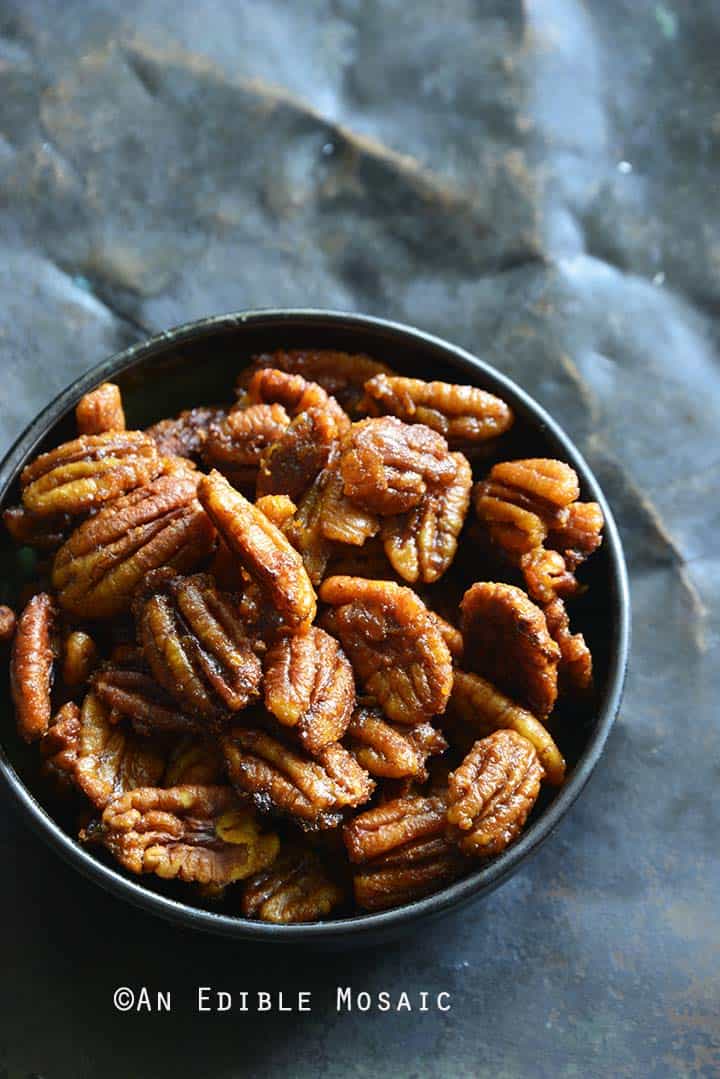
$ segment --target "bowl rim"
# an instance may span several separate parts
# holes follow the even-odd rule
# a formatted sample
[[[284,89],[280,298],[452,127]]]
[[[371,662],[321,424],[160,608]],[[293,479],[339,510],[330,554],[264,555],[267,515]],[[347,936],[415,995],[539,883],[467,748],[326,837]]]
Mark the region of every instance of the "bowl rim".
[[[369,331],[435,349],[458,368],[471,369],[496,392],[509,396],[511,406],[518,402],[559,443],[593,500],[599,502],[605,518],[604,546],[608,552],[618,618],[611,645],[605,701],[592,734],[569,778],[550,804],[513,845],[493,861],[438,892],[398,908],[329,921],[281,925],[253,921],[192,906],[153,891],[102,862],[65,833],[24,784],[0,743],[0,777],[3,785],[36,832],[70,865],[117,897],[177,925],[247,941],[322,943],[389,934],[460,906],[493,890],[548,838],[583,790],[598,762],[620,706],[626,672],[630,633],[630,605],[627,572],[619,531],[601,488],[585,459],[561,426],[518,384],[488,363],[461,347],[416,327],[371,315],[316,308],[265,308],[211,316],[179,325],[146,338],[93,365],[58,394],[18,436],[0,463],[0,505],[17,476],[19,466],[84,393],[99,383],[159,355],[168,348],[215,333],[266,323],[282,326],[294,323],[346,331]]]

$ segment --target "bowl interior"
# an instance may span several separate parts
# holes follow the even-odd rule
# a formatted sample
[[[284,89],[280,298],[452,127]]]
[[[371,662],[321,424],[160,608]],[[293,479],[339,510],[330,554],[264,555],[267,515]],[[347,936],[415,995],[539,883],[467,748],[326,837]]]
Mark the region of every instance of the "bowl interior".
[[[61,395],[23,435],[0,468],[0,496],[3,507],[18,502],[17,474],[36,453],[75,436],[73,408],[82,393],[110,376],[122,389],[129,427],[142,427],[190,406],[232,401],[235,378],[254,353],[285,348],[331,348],[368,353],[405,375],[470,383],[499,394],[515,409],[516,425],[499,446],[500,457],[557,456],[573,464],[581,478],[581,498],[599,500],[607,511],[601,492],[581,457],[560,430],[522,391],[465,353],[418,332],[356,316],[334,316],[317,313],[260,313],[250,316],[214,319],[161,336],[100,364]],[[572,605],[573,630],[583,632],[594,656],[595,694],[579,714],[559,708],[553,732],[568,762],[568,778],[561,792],[545,789],[522,839],[495,862],[434,897],[383,915],[362,916],[322,925],[295,927],[266,926],[231,918],[233,904],[207,912],[187,888],[144,877],[140,884],[125,877],[100,854],[86,855],[75,842],[78,810],[53,799],[40,775],[38,747],[23,745],[15,733],[6,663],[0,669],[0,732],[6,777],[19,776],[41,831],[49,815],[70,840],[54,837],[62,852],[96,877],[88,858],[95,860],[104,884],[147,906],[146,896],[157,913],[183,918],[202,927],[251,936],[337,933],[340,927],[388,925],[411,915],[438,911],[495,886],[540,841],[578,793],[598,755],[617,706],[626,648],[626,603],[622,554],[611,518],[605,543],[580,572],[589,591]],[[15,605],[22,586],[37,575],[37,558],[30,549],[16,550],[2,528],[0,535],[0,601]],[[484,578],[481,565],[469,561],[467,583]],[[475,477],[484,474],[497,457],[490,456],[474,465]],[[445,587],[442,581],[435,587],[441,597]]]

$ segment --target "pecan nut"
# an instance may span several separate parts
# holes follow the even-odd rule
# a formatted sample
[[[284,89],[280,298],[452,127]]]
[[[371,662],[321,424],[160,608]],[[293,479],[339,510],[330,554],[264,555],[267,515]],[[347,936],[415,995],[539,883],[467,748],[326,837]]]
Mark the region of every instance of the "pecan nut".
[[[464,661],[471,670],[493,681],[514,700],[543,720],[551,713],[557,697],[557,674],[561,651],[549,633],[544,614],[521,589],[505,584],[485,582],[474,584],[464,595],[461,605],[461,627],[464,643]]]
[[[274,609],[291,629],[313,621],[316,609],[315,593],[300,556],[284,535],[265,515],[231,487],[218,472],[214,471],[201,479],[198,489],[198,497],[226,542],[248,573],[259,585]]]
[[[365,863],[401,850],[406,844],[421,840],[426,841],[445,834],[447,803],[442,795],[429,797],[417,796],[388,802],[357,815],[343,826],[343,836],[350,861],[354,863]]]
[[[225,761],[220,747],[216,741],[205,738],[199,738],[188,735],[175,744],[169,755],[163,779],[162,786],[167,788],[190,784],[205,785],[221,784],[225,778]]]
[[[62,676],[64,684],[69,687],[76,687],[85,683],[88,679],[97,662],[97,648],[94,641],[90,635],[80,630],[74,630],[67,635],[63,643]]]
[[[138,637],[149,667],[156,680],[189,714],[220,722],[228,713],[238,712],[258,696],[262,672],[261,665],[240,616],[237,602],[231,594],[220,592],[210,575],[199,574],[191,577],[173,577],[165,581],[162,589],[137,604]]]
[[[276,404],[256,404],[243,409],[237,409],[209,428],[202,452],[203,459],[209,467],[219,469],[236,487],[254,487],[263,452],[277,441],[288,426],[290,419],[282,405]]]
[[[366,692],[377,700],[388,718],[399,723],[415,725],[444,712],[452,685],[452,665],[449,649],[428,610],[416,594],[409,589],[387,581],[372,581],[361,578],[336,576],[326,579],[320,590],[320,599],[334,607],[333,624],[352,665]]]
[[[475,741],[501,729],[512,729],[533,744],[549,784],[559,786],[563,783],[565,775],[565,761],[557,745],[548,730],[536,717],[507,697],[489,682],[479,676],[455,668],[453,688],[444,719],[444,730],[453,745],[467,753]]]
[[[450,566],[457,550],[458,540],[469,507],[472,475],[469,463],[461,453],[452,453],[451,458],[457,463],[455,478],[446,486],[430,486],[418,505],[407,513],[396,517],[386,518],[383,523],[382,536],[387,557],[396,572],[406,581],[432,583],[438,580]]]
[[[150,482],[162,472],[163,462],[152,439],[140,431],[109,431],[101,434],[84,435],[41,455],[22,471],[21,480],[23,505],[30,512],[41,516],[65,513],[76,515],[92,511],[108,501]]]
[[[111,802],[103,813],[101,830],[92,837],[102,842],[123,867],[134,873],[154,873],[164,879],[173,879],[215,886],[223,886],[244,879],[271,864],[280,848],[277,836],[262,831],[261,824],[253,810],[242,803],[229,787],[219,786],[185,785],[169,789],[144,788],[129,792]]]
[[[528,740],[513,730],[501,730],[477,742],[459,767],[448,778],[448,835],[465,854],[484,858],[498,855],[519,835],[538,796],[543,770],[534,747]]]
[[[364,354],[352,354],[331,350],[283,350],[268,354],[261,354],[253,357],[251,367],[239,377],[239,385],[245,387],[257,369],[272,368],[291,374],[299,374],[309,381],[319,384],[328,394],[333,396],[348,412],[356,412],[363,396],[365,383],[377,374],[393,374],[390,368]]]
[[[211,425],[220,423],[226,414],[224,409],[212,406],[200,406],[182,412],[175,418],[164,419],[148,428],[145,433],[153,440],[161,455],[199,461]]]
[[[105,382],[92,391],[84,395],[78,403],[75,410],[77,427],[79,435],[88,435],[99,434],[109,431],[124,431],[126,426],[121,394],[119,387],[115,384]]]
[[[411,728],[389,723],[378,709],[361,707],[354,712],[347,731],[347,744],[359,764],[372,776],[395,779],[408,777],[424,781],[427,777],[426,762],[429,756],[443,753],[447,748],[447,744],[441,732],[427,722]]]
[[[196,499],[197,477],[191,473],[162,476],[146,486],[119,499],[79,526],[55,556],[52,578],[61,607],[78,617],[89,618],[107,618],[129,609],[135,591],[149,571],[164,566],[183,572],[190,570],[210,553],[215,539],[214,528]]]
[[[110,723],[118,722],[123,718],[129,720],[136,732],[145,736],[168,733],[205,733],[206,727],[202,721],[179,710],[174,700],[145,670],[109,665],[101,668],[93,677],[92,684],[96,694],[109,711]]]
[[[327,411],[314,407],[301,412],[275,439],[261,454],[257,476],[257,496],[283,494],[297,502],[329,462],[338,443],[339,431],[335,418]],[[253,406],[257,408],[282,408],[275,406]]]
[[[68,791],[74,787],[74,781],[81,724],[80,717],[80,709],[76,703],[69,701],[60,708],[51,725],[40,741],[40,751],[43,758],[42,773],[51,780],[59,791]]]
[[[335,828],[342,820],[342,810],[362,804],[368,800],[374,788],[374,784],[348,751],[338,744],[328,745],[313,758],[264,730],[235,727],[222,741],[231,782],[242,792],[250,794],[259,809],[265,811],[273,810],[294,819],[304,830]]]
[[[572,634],[570,630],[569,617],[562,599],[556,597],[543,608],[549,632],[560,649],[560,658],[558,670],[559,688],[561,693],[585,693],[591,688],[593,668],[591,653],[581,633]]]
[[[327,871],[323,861],[316,852],[296,846],[282,849],[280,854],[270,867],[247,880],[243,886],[241,909],[245,916],[276,924],[290,924],[316,921],[329,915],[346,901],[345,891],[336,878]]]
[[[346,496],[361,507],[384,516],[391,516],[406,512],[419,504],[430,486],[446,486],[455,479],[457,464],[450,455],[445,438],[422,424],[408,425],[393,416],[363,420],[354,424],[345,439],[339,465]]]
[[[350,427],[350,419],[335,399],[330,395],[317,383],[307,380],[301,375],[288,373],[272,368],[258,369],[251,377],[247,389],[249,403],[280,403],[293,417],[310,408],[317,408],[331,415],[339,431],[344,432]]]
[[[48,729],[52,713],[51,696],[54,662],[57,651],[55,636],[57,609],[51,596],[46,593],[39,593],[31,598],[18,618],[11,655],[10,668],[10,683],[18,730],[25,741],[29,742],[39,739]]]
[[[336,640],[318,627],[310,627],[306,632],[279,639],[268,651],[264,663],[264,684],[265,706],[283,725],[294,728],[302,746],[313,754],[342,737],[350,721],[355,701],[355,689],[352,667]]]
[[[43,551],[54,551],[64,543],[73,526],[73,518],[68,514],[38,515],[30,512],[22,506],[12,506],[3,511],[2,520],[15,543],[22,546],[27,546]]]
[[[574,502],[568,508],[568,514],[563,523],[550,528],[547,542],[548,546],[560,552],[571,570],[575,569],[601,546],[604,518],[600,506],[594,502]]]
[[[508,405],[499,398],[479,388],[445,383],[437,381],[427,382],[418,379],[378,374],[365,384],[367,409],[375,415],[389,414],[409,423],[420,423],[440,433],[453,447],[481,443],[497,437],[507,431],[512,425],[513,415]]]

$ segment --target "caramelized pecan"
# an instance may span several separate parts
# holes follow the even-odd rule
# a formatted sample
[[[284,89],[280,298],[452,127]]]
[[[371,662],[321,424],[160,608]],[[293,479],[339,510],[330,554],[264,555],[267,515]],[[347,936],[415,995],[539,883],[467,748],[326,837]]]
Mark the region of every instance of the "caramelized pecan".
[[[440,795],[429,797],[419,796],[395,800],[373,808],[357,815],[343,826],[343,835],[349,858],[354,863],[365,863],[399,850],[406,844],[419,839],[427,840],[444,834],[446,823],[446,801]]]
[[[463,762],[449,777],[447,821],[449,838],[457,843],[463,853],[478,857],[490,857],[499,854],[519,835],[538,796],[543,770],[534,747],[528,740],[513,730],[501,730],[477,742]]]
[[[552,459],[538,458],[499,463],[492,468],[486,480],[477,484],[474,491],[474,503],[478,518],[485,529],[492,545],[514,565],[519,564],[520,557],[543,543],[551,527],[563,525],[568,516],[568,506],[578,498],[579,488],[577,477],[573,469],[565,463]]]
[[[59,791],[66,791],[74,786],[74,781],[81,724],[80,719],[80,707],[70,700],[60,708],[51,725],[40,741],[40,751],[43,758],[43,774],[53,780]]]
[[[165,581],[162,589],[138,604],[137,616],[138,636],[147,662],[156,680],[189,714],[220,722],[228,713],[238,712],[258,697],[262,668],[241,618],[235,596],[219,591],[210,575],[199,574],[191,577],[173,577]]]
[[[55,556],[52,579],[61,607],[81,618],[108,618],[128,609],[135,591],[150,570],[164,566],[183,572],[190,570],[211,552],[215,536],[214,528],[196,499],[197,475],[186,473],[161,476],[146,486],[119,499],[79,526]]]
[[[170,457],[175,457],[199,461],[211,425],[220,423],[227,413],[221,408],[210,406],[202,406],[181,412],[176,418],[162,420],[147,429],[146,434],[153,440],[161,454]]]
[[[600,506],[594,502],[574,502],[568,508],[567,517],[562,524],[551,526],[547,541],[548,546],[560,552],[570,569],[574,570],[601,545],[604,520]]]
[[[464,643],[464,661],[472,671],[490,679],[516,701],[543,720],[553,709],[557,695],[557,672],[560,655],[558,646],[549,634],[544,614],[521,589],[505,584],[485,582],[475,584],[466,592],[461,604],[461,627]]]
[[[445,438],[423,425],[409,425],[393,417],[364,420],[354,424],[345,439],[339,465],[346,495],[362,508],[381,515],[390,516],[406,512],[420,503],[429,486],[446,486],[454,480],[458,464],[450,455]]]
[[[557,596],[574,596],[578,591],[578,583],[572,571],[568,569],[565,559],[559,552],[539,546],[521,555],[520,564],[528,593],[536,602],[548,604]]]
[[[304,829],[331,828],[340,824],[343,809],[360,805],[368,800],[374,788],[374,784],[348,751],[338,744],[328,745],[312,758],[264,730],[236,728],[222,739],[230,780],[240,791],[250,794],[258,808],[264,811],[274,810],[292,818]]]
[[[115,384],[106,382],[82,397],[75,409],[76,421],[79,435],[87,435],[100,434],[107,431],[124,431],[126,426],[121,394],[119,387]]]
[[[331,350],[283,350],[272,353],[253,356],[251,367],[240,376],[239,385],[245,386],[256,370],[270,367],[291,374],[299,374],[309,381],[317,383],[329,394],[336,398],[343,408],[350,412],[356,411],[362,397],[366,381],[379,373],[392,374],[391,368],[363,354],[352,354]]]
[[[310,408],[317,408],[330,414],[335,422],[339,433],[347,430],[350,425],[350,420],[335,398],[329,395],[319,384],[307,380],[300,375],[287,373],[277,369],[267,368],[257,370],[250,378],[247,389],[249,403],[280,403],[292,417]]]
[[[465,672],[456,668],[454,674],[453,688],[444,720],[444,729],[450,741],[464,752],[468,751],[476,740],[501,729],[512,729],[532,743],[545,772],[545,777],[550,785],[561,786],[565,776],[565,762],[559,749],[549,732],[537,718],[504,695],[489,682],[477,675]]]
[[[18,730],[25,741],[30,742],[38,739],[47,731],[51,716],[51,694],[54,661],[56,654],[55,630],[57,611],[52,597],[46,593],[39,593],[30,599],[18,619],[12,649],[10,667],[10,683]]]
[[[136,788],[155,785],[162,777],[165,767],[165,747],[156,739],[139,737],[110,722],[109,712],[92,690],[85,698],[81,710],[75,773],[75,780],[80,788],[95,806],[102,809],[111,799]]]
[[[64,542],[72,527],[72,517],[67,514],[39,515],[30,512],[22,506],[13,506],[3,511],[2,519],[14,542],[22,546],[28,546],[43,551],[54,551]]]
[[[307,631],[279,639],[268,651],[264,663],[264,684],[265,706],[283,725],[294,728],[303,747],[313,754],[342,737],[350,721],[355,701],[355,688],[352,668],[337,641],[318,627],[310,627]]]
[[[460,446],[487,441],[500,435],[509,429],[513,421],[512,411],[506,403],[494,395],[475,387],[378,374],[365,384],[367,408],[375,415],[389,414],[409,423],[421,423],[443,435],[451,445]]]
[[[237,487],[254,487],[263,452],[280,438],[291,420],[281,404],[256,404],[244,409],[235,410],[218,422],[209,427],[202,453],[203,459],[209,467],[218,469]]]
[[[436,624],[420,599],[411,590],[387,581],[372,581],[360,578],[338,576],[326,579],[321,588],[320,599],[336,608],[333,618],[336,631],[366,692],[377,699],[388,718],[396,722],[414,725],[444,711],[452,685],[452,669],[450,652]]]
[[[82,436],[40,456],[22,471],[21,480],[23,505],[30,512],[41,516],[68,513],[73,515],[84,514],[123,494],[148,483],[161,473],[163,464],[154,442],[140,431],[109,431],[101,434]]]
[[[287,495],[265,495],[258,498],[255,503],[257,509],[261,510],[272,523],[282,530],[295,514],[298,509]]]
[[[387,557],[396,572],[406,581],[414,583],[420,580],[426,583],[435,582],[444,574],[453,561],[469,504],[472,475],[469,463],[461,453],[450,454],[456,465],[455,479],[446,486],[429,486],[419,504],[408,512],[399,516],[386,518],[383,523],[382,536]]]
[[[241,910],[245,916],[276,924],[287,924],[316,921],[328,915],[345,901],[345,892],[336,878],[328,872],[323,861],[316,852],[297,846],[290,846],[283,849],[271,866],[245,882],[242,893]]]
[[[260,586],[273,608],[291,629],[313,621],[316,609],[315,593],[300,556],[280,530],[259,510],[234,490],[220,474],[215,471],[201,479],[197,495],[230,549],[235,553],[245,569]]]
[[[590,689],[592,682],[592,655],[581,632],[573,635],[570,631],[569,618],[563,602],[560,598],[555,598],[543,608],[549,632],[560,649],[560,660],[558,670],[560,692],[583,693]]]
[[[68,634],[63,643],[62,676],[64,684],[69,687],[74,687],[84,684],[88,679],[97,662],[97,648],[91,636],[83,631],[75,630]]]
[[[0,605],[0,644],[5,644],[11,641],[15,633],[16,625],[16,617],[14,611],[8,606],[4,605]]]
[[[261,823],[252,809],[242,803],[229,787],[217,786],[184,785],[168,789],[143,788],[126,793],[109,804],[103,813],[101,830],[92,838],[100,841],[127,870],[136,873],[154,873],[164,879],[174,879],[206,885],[223,886],[244,879],[271,864],[278,852],[279,842],[275,834],[263,833]]]
[[[422,781],[427,778],[426,761],[430,755],[443,753],[447,748],[447,744],[441,732],[427,722],[411,728],[389,723],[378,709],[361,707],[354,712],[347,731],[347,743],[359,764],[372,776],[397,779],[408,777],[416,778]]]
[[[330,460],[334,450],[338,443],[339,431],[336,420],[330,412],[317,408],[310,408],[300,413],[262,453],[257,474],[257,496],[283,494],[297,502]],[[275,406],[253,406],[257,408],[282,408]]]
[[[205,738],[187,736],[178,742],[170,752],[162,783],[163,787],[174,787],[188,784],[213,785],[222,783],[225,776],[225,761],[220,747],[216,741]]]
[[[114,723],[123,718],[128,719],[137,733],[143,735],[170,733],[204,733],[206,726],[202,721],[179,710],[173,698],[144,670],[105,665],[92,679],[96,695],[109,711],[109,720]]]

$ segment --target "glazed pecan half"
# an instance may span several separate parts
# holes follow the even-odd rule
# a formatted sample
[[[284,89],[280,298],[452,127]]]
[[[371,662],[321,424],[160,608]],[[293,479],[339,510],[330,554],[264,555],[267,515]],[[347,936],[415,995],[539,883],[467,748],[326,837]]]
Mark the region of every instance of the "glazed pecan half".
[[[247,389],[249,403],[280,403],[292,417],[310,408],[317,408],[330,414],[333,418],[339,432],[344,432],[350,427],[350,420],[338,402],[317,383],[307,380],[300,375],[287,373],[277,369],[267,368],[257,370],[250,378]]]
[[[532,743],[545,772],[547,782],[555,786],[561,785],[565,776],[565,761],[556,743],[546,728],[536,717],[507,697],[489,682],[479,676],[455,668],[453,688],[444,719],[444,729],[450,741],[463,752],[467,753],[476,740],[501,729],[512,729]]]
[[[262,824],[252,809],[242,804],[230,787],[216,786],[184,785],[168,789],[145,788],[128,792],[108,805],[103,814],[101,827],[91,838],[102,843],[127,870],[136,873],[154,873],[164,879],[174,879],[206,885],[223,886],[246,878],[271,864],[280,848],[277,836],[262,831]]]
[[[345,902],[346,894],[336,875],[331,875],[319,855],[314,851],[297,846],[290,846],[282,848],[280,854],[270,867],[247,880],[243,886],[241,909],[245,916],[276,924],[287,924],[316,921],[328,915]]]
[[[41,551],[55,551],[65,541],[73,526],[73,518],[68,514],[39,515],[30,512],[22,506],[12,506],[3,511],[2,519],[15,544],[31,547]]]
[[[441,732],[427,722],[411,728],[387,722],[379,709],[362,707],[354,712],[348,728],[346,741],[359,764],[372,776],[386,778],[399,779],[409,777],[424,781],[427,777],[426,762],[429,756],[443,753],[447,748],[447,744]]]
[[[262,667],[241,618],[237,601],[232,594],[221,592],[210,575],[199,574],[191,577],[173,577],[164,581],[161,590],[138,602],[136,615],[138,638],[150,669],[158,683],[190,714],[218,722],[231,713],[238,712],[259,695]]]
[[[469,504],[472,479],[470,465],[461,453],[452,453],[451,458],[457,463],[455,478],[446,486],[429,486],[420,503],[406,514],[384,519],[382,530],[385,552],[392,566],[403,579],[411,583],[421,580],[425,583],[435,582],[444,574],[453,561]]]
[[[560,692],[583,693],[589,690],[592,684],[593,665],[591,653],[581,633],[571,634],[568,614],[561,598],[555,598],[543,608],[549,632],[560,648],[560,659],[558,671]]]
[[[312,626],[305,632],[279,639],[268,651],[264,663],[264,684],[265,706],[283,725],[294,728],[303,747],[313,754],[342,737],[349,724],[355,702],[355,689],[352,667],[337,641],[319,628]]]
[[[272,607],[291,629],[313,621],[316,609],[316,597],[301,557],[284,535],[264,514],[233,489],[224,477],[214,470],[209,476],[203,477],[198,488],[198,497],[226,542],[246,570],[262,589]]]
[[[76,687],[85,683],[88,679],[97,662],[97,647],[92,637],[84,631],[74,630],[65,637],[62,648],[62,678],[65,685],[69,687]]]
[[[212,406],[200,406],[182,412],[175,418],[162,420],[147,429],[146,434],[153,440],[161,454],[170,457],[177,457],[190,460],[199,460],[211,425],[220,423],[226,414],[224,409]]]
[[[42,773],[52,780],[58,790],[65,791],[73,787],[81,725],[80,716],[80,709],[76,703],[69,701],[60,708],[51,725],[40,741],[40,751],[43,758]]]
[[[209,427],[202,453],[203,459],[210,468],[217,468],[237,487],[251,487],[255,485],[262,456],[265,450],[276,442],[288,426],[290,418],[281,404],[253,404],[247,408],[235,410],[218,422]]]
[[[491,857],[499,854],[519,835],[538,796],[543,770],[534,747],[528,740],[513,730],[501,730],[477,742],[463,762],[449,777],[447,821],[449,838],[457,843],[463,853],[478,857]]]
[[[57,611],[53,598],[48,593],[39,593],[30,599],[17,621],[10,662],[10,683],[18,730],[22,738],[28,742],[36,740],[45,734],[49,726],[52,712],[51,697],[54,661],[57,655],[57,642],[55,638]]]
[[[230,780],[240,791],[251,795],[258,808],[264,811],[275,811],[290,817],[304,829],[310,830],[336,827],[342,819],[342,810],[362,804],[368,800],[374,788],[374,783],[349,752],[337,743],[327,746],[311,757],[265,730],[236,727],[222,739]]]
[[[335,417],[326,410],[314,407],[301,412],[262,453],[257,478],[257,495],[285,494],[297,502],[330,460],[337,445],[340,432]],[[276,406],[255,406],[256,408],[280,407]]]
[[[130,721],[135,731],[142,735],[170,733],[205,733],[206,727],[202,720],[180,711],[172,697],[144,670],[118,666],[110,664],[104,666],[93,676],[92,683],[96,694],[109,711],[109,721],[114,724],[124,718]]]
[[[592,502],[574,502],[568,508],[567,517],[562,524],[550,528],[546,545],[560,552],[570,569],[574,570],[601,545],[604,522],[602,511],[598,503]]]
[[[100,434],[107,431],[124,431],[126,426],[121,394],[119,387],[112,383],[103,383],[94,390],[84,395],[78,403],[75,410],[76,420],[79,435],[87,435]]]
[[[391,414],[408,423],[421,423],[443,435],[451,445],[458,446],[484,442],[502,434],[512,426],[513,414],[508,405],[496,396],[478,388],[435,381],[427,382],[418,379],[378,374],[365,384],[367,408],[374,415]]]
[[[461,627],[464,643],[464,663],[473,671],[491,680],[518,703],[526,707],[535,715],[544,720],[552,711],[557,697],[557,677],[560,649],[549,633],[544,614],[521,589],[502,583],[483,582],[474,584],[464,595],[461,605]]]
[[[406,844],[420,839],[427,840],[445,834],[447,802],[442,795],[429,797],[419,796],[395,800],[373,808],[357,815],[343,826],[343,835],[348,855],[352,863],[365,863],[399,850]]]
[[[25,508],[36,515],[54,515],[59,513],[84,514],[96,509],[108,501],[150,482],[162,471],[163,463],[154,442],[144,433],[137,431],[110,431],[99,434],[82,436],[41,455],[21,473],[22,499]]]
[[[366,381],[378,374],[393,374],[390,368],[364,354],[352,354],[331,350],[283,350],[268,354],[261,354],[253,357],[251,367],[240,375],[239,386],[246,386],[255,371],[264,368],[273,368],[292,374],[299,374],[309,381],[317,383],[329,394],[335,397],[347,412],[355,412],[364,394],[364,388]]]
[[[81,710],[75,773],[76,783],[95,806],[102,808],[112,799],[127,791],[146,786],[153,786],[160,781],[165,769],[165,746],[157,739],[141,737],[125,730],[122,726],[111,724],[109,712],[96,693],[91,691],[85,698]]]
[[[450,454],[445,439],[436,432],[421,424],[409,425],[392,416],[364,420],[354,424],[345,439],[339,465],[346,496],[362,508],[387,517],[404,513],[420,503],[429,486],[440,487],[450,485],[456,476],[457,463]]]
[[[215,539],[214,528],[196,499],[198,477],[188,472],[161,477],[107,506],[76,529],[55,557],[52,578],[62,608],[81,618],[107,618],[129,609],[135,591],[149,571],[165,565],[181,573],[190,570],[210,553]]]
[[[326,579],[320,590],[320,599],[334,607],[333,624],[352,665],[366,692],[377,700],[388,718],[396,722],[416,725],[444,711],[452,685],[452,667],[449,649],[428,610],[413,591],[387,581],[373,581],[362,578],[337,576]]]

